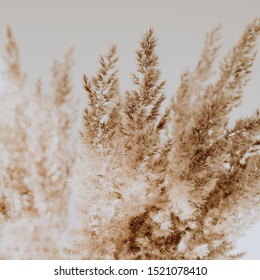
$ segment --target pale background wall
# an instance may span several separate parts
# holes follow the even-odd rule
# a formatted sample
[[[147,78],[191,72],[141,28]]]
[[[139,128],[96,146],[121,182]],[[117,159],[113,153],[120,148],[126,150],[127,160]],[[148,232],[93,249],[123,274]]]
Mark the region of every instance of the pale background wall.
[[[131,85],[130,74],[135,68],[134,52],[142,35],[150,26],[154,27],[159,40],[158,50],[162,72],[162,78],[167,80],[166,93],[171,96],[177,89],[180,74],[185,68],[194,66],[203,45],[205,34],[218,24],[222,24],[223,45],[221,56],[228,51],[237,40],[245,27],[251,20],[260,15],[260,0],[254,0],[171,0],[142,0],[113,0],[107,1],[98,0],[94,1],[86,0],[47,0],[43,1],[33,0],[0,0],[0,50],[2,54],[5,40],[5,30],[7,23],[12,27],[20,47],[22,64],[23,68],[28,74],[28,81],[31,88],[38,77],[42,77],[45,88],[50,77],[49,70],[52,61],[54,57],[62,58],[66,50],[71,46],[75,46],[75,65],[73,73],[74,89],[81,96],[83,106],[85,101],[82,86],[82,73],[94,74],[98,67],[97,62],[98,56],[109,48],[112,43],[117,43],[120,59],[119,67],[122,92]],[[233,118],[252,113],[260,104],[260,54],[255,64],[254,70],[250,84],[246,88],[243,104],[233,113]],[[239,249],[248,251],[246,259],[260,259],[260,243],[258,237],[260,233],[260,222],[247,233],[247,235],[238,242]],[[257,47],[260,51],[260,41]]]

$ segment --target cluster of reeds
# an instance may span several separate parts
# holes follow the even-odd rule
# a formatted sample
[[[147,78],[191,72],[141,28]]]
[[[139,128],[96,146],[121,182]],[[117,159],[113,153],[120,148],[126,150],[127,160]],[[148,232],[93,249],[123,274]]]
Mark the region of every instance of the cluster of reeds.
[[[182,73],[179,87],[170,104],[165,106],[164,82],[160,78],[159,60],[156,51],[157,40],[152,29],[145,34],[136,53],[137,71],[132,75],[134,88],[121,95],[119,89],[116,47],[112,47],[106,56],[100,56],[100,69],[94,78],[84,77],[84,83],[87,99],[80,136],[81,143],[77,159],[71,148],[70,130],[75,117],[71,110],[71,87],[69,77],[71,62],[69,54],[64,64],[55,61],[53,68],[53,92],[47,95],[42,94],[40,84],[33,96],[24,95],[24,78],[19,67],[17,49],[10,32],[7,48],[8,80],[7,92],[1,96],[1,104],[5,104],[5,111],[0,110],[0,146],[3,151],[0,163],[2,179],[0,205],[2,229],[0,235],[1,240],[0,253],[1,257],[93,259],[228,259],[241,257],[242,253],[232,254],[237,239],[260,217],[260,141],[260,114],[257,110],[253,116],[239,119],[231,126],[229,122],[230,112],[240,104],[243,91],[249,79],[256,54],[256,42],[260,32],[260,18],[248,25],[240,39],[220,63],[217,81],[211,82],[212,68],[220,47],[220,27],[216,28],[207,35],[202,53],[194,70]],[[29,246],[30,240],[22,241],[24,251],[17,245],[15,252],[8,249],[10,237],[16,226],[25,228],[31,219],[36,222],[29,225],[34,229],[27,237],[38,240],[31,252],[24,244]],[[50,231],[48,235],[40,234],[44,227]]]
[[[64,62],[54,61],[51,70],[52,76],[51,89],[45,93],[42,88],[41,81],[37,81],[35,89],[30,91],[26,83],[26,75],[21,71],[18,48],[10,28],[7,28],[7,43],[5,49],[6,68],[2,74],[3,90],[0,94],[0,174],[1,182],[0,189],[1,197],[0,218],[1,222],[0,233],[0,258],[28,258],[32,259],[45,258],[59,258],[60,253],[60,237],[67,223],[67,203],[69,195],[69,190],[66,184],[76,157],[75,142],[71,130],[76,120],[76,101],[71,92],[72,87],[70,79],[70,75],[72,64],[72,52],[70,51],[66,54]]]

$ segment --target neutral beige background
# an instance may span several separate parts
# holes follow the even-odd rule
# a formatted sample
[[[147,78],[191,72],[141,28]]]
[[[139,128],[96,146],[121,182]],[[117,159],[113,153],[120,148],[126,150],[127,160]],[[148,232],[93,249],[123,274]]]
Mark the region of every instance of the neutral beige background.
[[[158,50],[162,72],[162,78],[167,80],[166,93],[170,96],[175,92],[179,82],[180,73],[188,67],[193,68],[202,49],[205,33],[218,24],[222,23],[223,45],[220,56],[224,55],[238,39],[244,28],[251,20],[260,15],[260,0],[220,0],[216,1],[204,0],[163,0],[159,1],[149,0],[142,1],[134,0],[95,1],[83,0],[47,0],[43,1],[31,0],[0,0],[0,50],[2,54],[5,38],[5,28],[8,23],[13,29],[21,51],[21,59],[24,70],[29,73],[28,78],[29,85],[33,87],[35,81],[39,76],[43,79],[45,89],[49,78],[49,68],[54,57],[61,58],[70,45],[75,47],[75,65],[73,73],[75,87],[74,89],[82,98],[82,105],[84,105],[84,94],[82,88],[82,73],[94,74],[98,67],[97,62],[99,54],[106,51],[112,43],[117,43],[120,59],[119,67],[121,82],[120,86],[123,91],[131,85],[130,74],[135,68],[134,52],[142,35],[150,26],[154,27],[159,40]],[[246,89],[243,104],[233,113],[232,118],[252,113],[260,104],[260,54],[255,64],[251,81]],[[246,249],[248,253],[245,258],[250,259],[260,259],[260,243],[258,237],[260,233],[260,223],[249,231],[247,235],[238,242],[239,249]],[[260,50],[260,41],[258,49]]]

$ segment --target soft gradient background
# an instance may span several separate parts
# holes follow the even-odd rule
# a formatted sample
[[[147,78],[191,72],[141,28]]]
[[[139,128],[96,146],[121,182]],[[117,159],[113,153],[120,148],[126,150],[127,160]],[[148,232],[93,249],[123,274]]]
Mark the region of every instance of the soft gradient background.
[[[162,78],[167,80],[166,92],[168,96],[173,95],[178,87],[180,74],[185,69],[194,67],[203,45],[205,34],[218,24],[222,24],[223,46],[219,57],[227,53],[238,39],[247,24],[256,17],[260,15],[260,0],[220,0],[216,1],[206,0],[156,0],[114,0],[107,1],[98,0],[94,1],[86,0],[47,0],[43,1],[35,0],[0,0],[0,50],[2,54],[5,41],[5,32],[7,24],[12,27],[21,52],[21,60],[23,68],[28,74],[29,87],[33,88],[35,81],[40,77],[44,83],[44,88],[48,88],[50,75],[49,70],[53,58],[62,58],[67,49],[72,46],[74,47],[75,65],[73,71],[74,92],[82,97],[82,106],[84,106],[84,93],[82,89],[82,73],[93,75],[98,68],[97,60],[99,55],[107,51],[111,44],[117,43],[120,60],[119,67],[122,92],[131,85],[130,73],[135,70],[135,57],[134,52],[143,33],[150,27],[154,27],[159,41],[158,53],[160,58],[160,66],[162,70]],[[232,115],[232,119],[252,113],[260,104],[260,53],[253,69],[254,70],[250,84],[246,87],[243,103]],[[244,259],[260,259],[260,222],[250,229],[245,237],[238,241],[238,248],[248,252]],[[260,41],[258,47],[260,51]]]

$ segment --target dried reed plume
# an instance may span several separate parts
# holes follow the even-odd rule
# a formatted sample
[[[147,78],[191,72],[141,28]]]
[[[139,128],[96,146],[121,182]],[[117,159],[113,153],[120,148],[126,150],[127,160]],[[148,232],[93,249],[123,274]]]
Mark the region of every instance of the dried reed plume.
[[[67,203],[69,192],[66,183],[76,156],[75,143],[71,130],[75,122],[76,114],[75,102],[71,90],[70,73],[72,65],[72,52],[68,51],[64,62],[54,61],[52,69],[52,87],[48,93],[42,92],[41,81],[37,82],[35,91],[31,93],[26,84],[26,78],[21,69],[20,65],[18,48],[10,28],[7,28],[7,41],[5,52],[6,69],[3,74],[4,82],[4,90],[0,94],[0,148],[1,152],[0,161],[0,207],[0,236],[1,240],[0,247],[0,258],[23,259],[47,259],[60,258],[59,237],[66,225],[67,211]]]
[[[237,120],[233,127],[229,123],[230,112],[240,104],[243,91],[249,79],[256,54],[256,40],[260,33],[260,19],[256,19],[247,26],[241,38],[220,64],[217,80],[211,83],[212,69],[220,47],[220,26],[207,35],[204,47],[195,69],[182,74],[179,88],[168,106],[163,107],[165,81],[161,80],[159,61],[156,51],[157,41],[152,28],[145,34],[136,53],[137,71],[132,75],[134,87],[121,96],[119,90],[116,47],[112,46],[107,55],[100,57],[100,68],[94,78],[84,77],[87,104],[83,113],[83,120],[80,136],[80,152],[76,153],[75,137],[72,131],[76,118],[76,104],[73,96],[70,75],[72,64],[72,53],[68,52],[63,63],[55,59],[51,69],[52,77],[51,90],[44,92],[41,82],[37,81],[35,91],[31,94],[26,84],[26,77],[20,66],[18,48],[8,27],[5,57],[7,67],[4,73],[4,89],[0,96],[0,259],[55,259],[59,258],[78,259],[229,259],[240,258],[244,253],[234,254],[235,242],[260,216],[260,152],[260,114],[257,110],[252,116]]]
[[[198,63],[194,71],[187,71],[182,74],[179,88],[169,107],[162,113],[161,105],[165,98],[163,91],[165,82],[160,80],[160,71],[158,65],[158,57],[155,50],[157,41],[151,28],[144,36],[136,53],[137,61],[137,73],[133,75],[134,88],[126,92],[123,99],[119,98],[116,66],[117,58],[115,48],[111,48],[107,56],[100,58],[100,69],[95,78],[91,79],[84,77],[85,88],[88,100],[84,115],[84,125],[81,132],[82,137],[81,156],[70,181],[73,192],[70,202],[70,213],[69,244],[65,250],[66,256],[75,259],[221,259],[240,258],[242,254],[232,254],[236,238],[245,232],[251,224],[259,218],[260,208],[260,157],[259,153],[260,115],[258,110],[253,116],[237,120],[234,126],[228,125],[229,115],[233,108],[240,104],[242,93],[249,79],[256,52],[256,40],[260,33],[260,19],[256,19],[247,26],[241,38],[220,64],[218,80],[213,83],[208,82],[212,72],[212,67],[220,47],[219,26],[207,35],[204,47]]]

